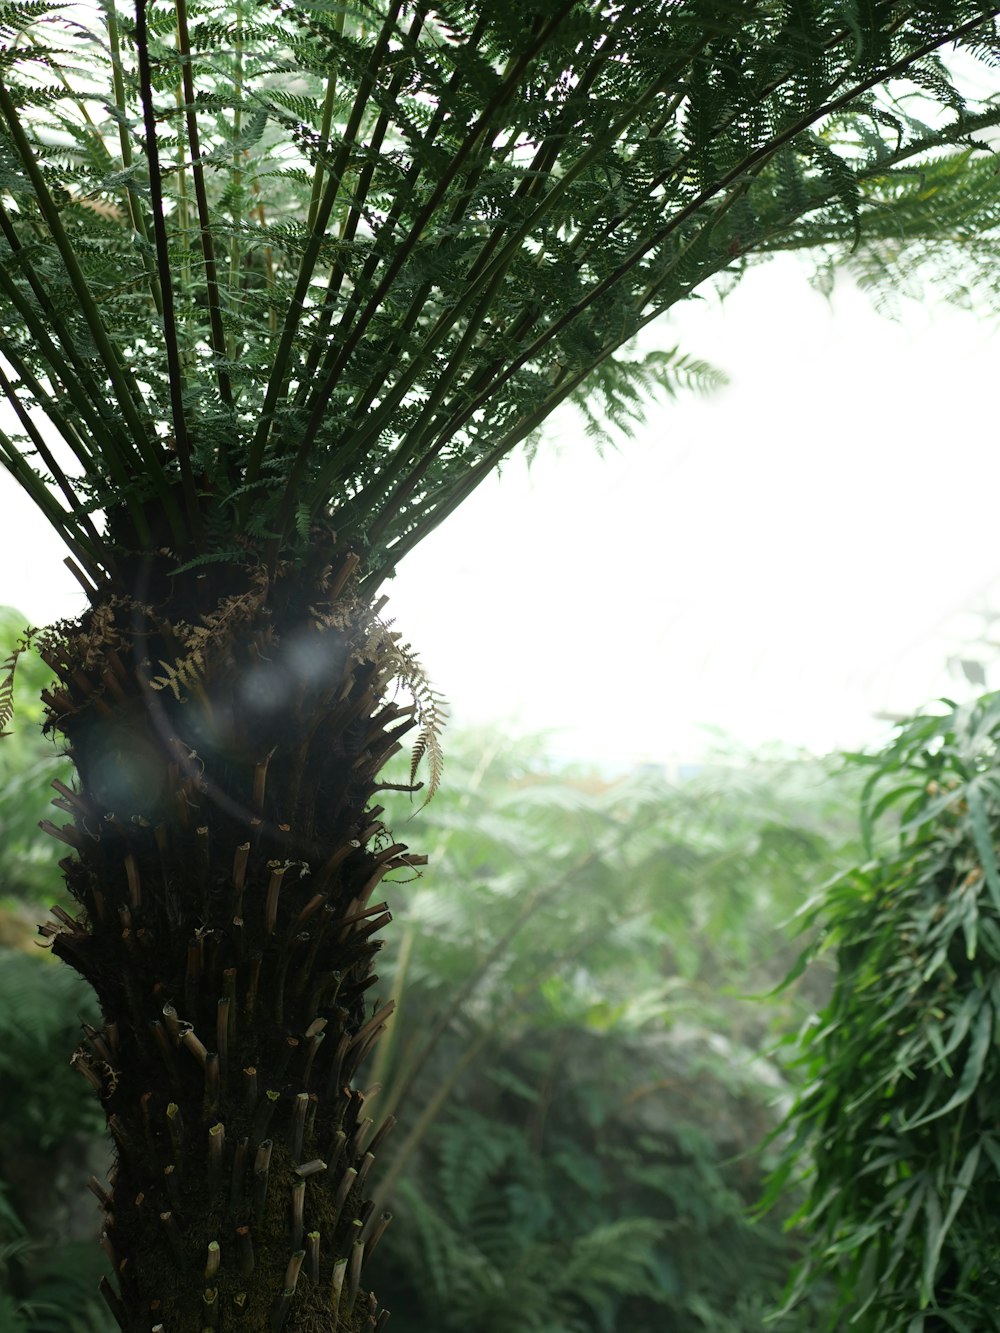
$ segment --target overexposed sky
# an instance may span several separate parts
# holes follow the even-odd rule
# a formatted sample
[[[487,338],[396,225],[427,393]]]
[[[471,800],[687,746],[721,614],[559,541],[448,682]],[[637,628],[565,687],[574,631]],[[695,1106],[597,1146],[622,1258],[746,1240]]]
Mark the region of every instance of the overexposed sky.
[[[998,328],[939,304],[908,307],[902,324],[885,319],[845,280],[829,303],[809,287],[803,266],[784,257],[753,271],[723,305],[713,298],[689,304],[647,333],[647,346],[680,346],[728,372],[731,385],[708,399],[688,395],[652,410],[638,437],[600,460],[571,409],[557,416],[531,470],[516,458],[414,552],[388,587],[391,613],[462,721],[549,731],[555,753],[619,764],[695,757],[706,745],[705,725],[721,728],[748,746],[775,739],[821,751],[876,740],[886,729],[874,714],[916,708],[940,694],[968,692],[944,667],[980,623],[969,611],[1000,603],[1000,450],[993,444]],[[0,479],[0,597],[37,623],[82,610],[83,601],[45,524],[4,474]]]
[[[715,724],[749,745],[775,738],[821,750],[859,744],[885,732],[874,712],[907,710],[962,686],[943,673],[945,659],[977,625],[958,616],[1000,580],[1000,453],[995,444],[996,329],[950,307],[908,308],[905,324],[891,323],[846,281],[835,292],[832,306],[809,286],[801,263],[791,258],[755,269],[723,305],[712,299],[679,309],[656,337],[726,369],[732,384],[709,399],[688,396],[653,411],[642,435],[602,461],[594,457],[571,412],[555,423],[559,454],[543,451],[530,475],[516,462],[416,551],[391,588],[394,610],[462,718],[511,717],[530,727],[555,726],[554,748],[574,755],[645,761],[696,754],[705,744],[702,724]]]

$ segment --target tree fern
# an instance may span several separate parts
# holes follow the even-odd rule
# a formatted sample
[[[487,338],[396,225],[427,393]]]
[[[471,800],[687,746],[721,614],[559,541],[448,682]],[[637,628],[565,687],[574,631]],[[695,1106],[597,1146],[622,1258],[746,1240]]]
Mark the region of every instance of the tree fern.
[[[901,173],[962,162],[945,193],[901,192],[905,248],[919,257],[926,233],[974,284],[995,263],[994,185],[978,165],[1000,107],[965,95],[937,57],[956,45],[976,61],[997,58],[996,11],[965,0],[863,8],[707,0],[447,0],[327,0],[275,8],[247,0],[104,0],[66,9],[42,0],[0,0],[0,389],[10,410],[0,429],[0,459],[67,542],[90,608],[36,640],[55,681],[45,693],[46,723],[66,740],[78,779],[57,789],[67,822],[42,827],[71,852],[60,863],[79,911],[57,909],[41,933],[98,991],[105,1029],[89,1031],[75,1067],[100,1096],[119,1155],[104,1221],[119,1287],[104,1294],[123,1329],[158,1323],[179,1333],[245,1315],[247,1331],[338,1321],[352,1333],[381,1329],[387,1316],[360,1283],[377,1231],[362,1066],[390,1017],[368,997],[388,906],[371,898],[391,872],[410,880],[421,861],[384,826],[379,769],[414,725],[436,784],[442,702],[382,618],[378,587],[401,559],[567,399],[594,385],[606,421],[627,426],[646,384],[707,378],[706,368],[661,355],[637,364],[624,347],[668,308],[779,246],[866,256],[875,277]],[[388,697],[394,677],[413,686],[415,708]]]

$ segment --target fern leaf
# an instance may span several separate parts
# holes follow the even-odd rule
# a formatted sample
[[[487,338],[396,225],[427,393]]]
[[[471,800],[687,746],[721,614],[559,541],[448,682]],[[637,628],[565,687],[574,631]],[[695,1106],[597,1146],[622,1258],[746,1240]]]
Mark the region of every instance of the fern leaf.
[[[10,735],[8,728],[13,718],[15,702],[15,676],[18,660],[22,653],[30,649],[34,632],[31,628],[27,628],[19,639],[14,649],[0,668],[3,674],[0,684],[0,737]]]
[[[379,664],[383,685],[397,679],[409,692],[416,706],[420,729],[411,751],[410,786],[414,786],[421,762],[428,761],[429,777],[426,795],[421,808],[431,800],[439,788],[443,774],[444,758],[441,737],[448,718],[449,710],[446,699],[433,685],[422,663],[410,644],[402,642],[399,633],[391,630],[391,625],[376,618],[370,629],[366,649]]]

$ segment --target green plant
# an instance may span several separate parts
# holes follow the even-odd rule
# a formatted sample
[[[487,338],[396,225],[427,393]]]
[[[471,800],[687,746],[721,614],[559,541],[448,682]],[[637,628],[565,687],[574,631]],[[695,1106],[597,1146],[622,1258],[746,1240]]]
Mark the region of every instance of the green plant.
[[[390,1203],[396,1219],[381,1243],[378,1269],[404,1333],[432,1327],[505,1328],[527,1305],[539,1328],[620,1328],[756,1333],[776,1300],[802,1239],[782,1237],[780,1220],[751,1227],[747,1210],[761,1188],[756,1146],[774,1124],[771,1103],[783,1079],[760,1053],[774,1027],[787,1032],[802,1003],[752,1003],[748,993],[772,987],[787,966],[788,944],[778,924],[800,905],[804,877],[821,878],[854,855],[848,781],[834,781],[819,763],[790,759],[765,763],[735,756],[676,788],[648,777],[605,782],[589,774],[550,770],[540,752],[485,735],[452,739],[449,782],[422,817],[433,833],[434,876],[410,886],[400,910],[403,944],[393,975],[394,1017],[373,1072],[373,1104],[383,1115],[409,1104],[412,1113],[390,1143],[388,1169],[376,1201]],[[645,1274],[574,1292],[564,1284],[570,1255],[606,1226],[639,1226],[626,1249]],[[615,1271],[621,1248],[594,1275]],[[447,1302],[440,1295],[453,1269]]]
[[[777,1221],[751,1228],[745,1213],[760,1176],[752,1145],[768,1130],[778,1071],[758,1054],[772,1024],[789,1027],[788,1003],[761,1005],[740,997],[777,979],[788,947],[778,925],[797,904],[801,881],[850,856],[849,792],[811,761],[731,755],[678,787],[652,780],[606,782],[586,773],[551,768],[538,748],[487,735],[454,736],[450,745],[449,780],[423,817],[434,838],[435,876],[408,885],[398,911],[404,949],[390,972],[397,1009],[371,1078],[386,1085],[366,1106],[412,1110],[388,1146],[393,1221],[372,1268],[401,1328],[505,1326],[527,1304],[531,1321],[598,1332],[606,1327],[756,1333],[800,1243],[782,1236]],[[76,1077],[58,1064],[86,1007],[86,990],[43,955],[0,955],[0,1023],[6,1016],[3,1080],[18,1114],[7,1116],[7,1140],[19,1162],[32,1161],[36,1191],[64,1141],[96,1130],[92,1107],[73,1095]],[[573,1258],[604,1239],[590,1286],[570,1279]],[[613,925],[606,908],[627,882],[630,902]],[[397,1174],[392,1145],[406,1152]]]
[[[8,1333],[110,1333],[109,1317],[96,1292],[100,1269],[93,1247],[89,1244],[43,1241],[28,1236],[19,1217],[6,1197],[0,1180],[0,1326]]]
[[[525,1304],[535,1327],[598,1333],[625,1327],[648,1333],[665,1326],[683,1333],[755,1333],[775,1301],[799,1243],[782,1237],[779,1226],[753,1227],[746,1212],[759,1176],[751,1159],[754,1139],[772,1123],[768,1105],[775,1091],[738,1045],[724,1042],[712,1017],[695,1033],[665,1005],[639,1033],[613,1028],[598,1034],[575,1024],[524,1026],[513,1041],[488,1049],[455,1089],[447,1114],[435,1125],[394,1191],[394,1222],[382,1246],[383,1285],[400,1312],[403,1333],[436,1326],[513,1329]],[[434,1071],[444,1069],[458,1042],[448,1042]],[[579,1281],[579,1263],[588,1263],[591,1282]],[[438,1299],[451,1273],[450,1300]]]
[[[996,1037],[1000,1000],[1000,878],[996,850],[1000,824],[1000,697],[992,694],[973,704],[903,723],[897,739],[881,754],[852,756],[855,763],[869,769],[862,819],[869,859],[833,881],[803,913],[804,926],[816,933],[802,960],[830,951],[837,960],[836,980],[830,1002],[802,1030],[797,1050],[800,1090],[787,1123],[789,1142],[771,1194],[804,1171],[810,1192],[801,1217],[813,1240],[790,1301],[824,1273],[840,1282],[840,1306],[863,1330],[917,1333],[954,1329],[964,1333],[1000,1328],[995,1196],[1000,1178],[1000,1065]]]
[[[403,1327],[477,1328],[486,1333],[511,1333],[520,1327],[550,1333],[613,1328],[624,1297],[658,1296],[656,1243],[664,1234],[664,1225],[649,1217],[585,1222],[561,1212],[567,1196],[553,1187],[551,1166],[526,1148],[521,1125],[468,1111],[456,1117],[439,1137],[436,1167],[400,1183],[399,1202],[407,1233],[393,1255],[397,1289],[402,1288]]]
[[[888,194],[905,194],[904,251],[930,236],[975,279],[994,253],[993,187],[976,137],[1000,123],[1000,106],[963,96],[939,55],[956,44],[973,59],[996,59],[995,10],[961,0],[855,7],[704,0],[321,0],[276,6],[253,0],[137,0],[133,8],[13,0],[0,8],[0,388],[14,419],[0,434],[0,458],[67,543],[89,610],[37,637],[40,656],[56,679],[45,697],[47,726],[65,739],[77,778],[56,800],[70,819],[45,829],[69,850],[61,863],[75,906],[42,928],[55,951],[95,987],[104,1028],[86,1036],[76,1066],[100,1096],[119,1155],[107,1225],[121,1291],[106,1294],[122,1328],[145,1331],[151,1306],[170,1333],[194,1333],[226,1316],[245,1316],[247,1333],[312,1323],[365,1333],[387,1317],[360,1284],[372,1217],[360,1072],[389,1015],[370,1006],[378,932],[389,920],[377,884],[420,863],[383,823],[381,765],[411,727],[437,786],[443,706],[413,653],[381,617],[383,579],[564,401],[590,393],[612,426],[635,413],[638,388],[707,378],[702,367],[672,352],[637,361],[621,351],[654,318],[707,282],[736,279],[752,257],[782,246],[836,255],[885,235]],[[895,104],[913,88],[924,94],[923,121]],[[414,705],[386,701],[393,679],[411,686]],[[618,683],[626,707],[636,698],[627,673]],[[936,188],[905,193],[921,171]]]
[[[809,10],[631,3],[607,9],[559,0],[431,6],[359,2],[262,11],[251,5],[87,10],[71,23],[56,10],[10,7],[0,107],[4,123],[4,347],[15,377],[0,384],[19,418],[19,434],[3,437],[3,457],[99,586],[116,579],[116,544],[172,542],[179,562],[243,560],[249,536],[299,557],[333,500],[340,539],[363,549],[368,591],[562,400],[595,393],[613,424],[636,411],[634,386],[670,388],[702,367],[662,352],[640,361],[615,355],[647,323],[706,280],[777,248],[882,254],[891,235],[895,261],[926,254],[930,238],[988,290],[996,215],[988,158],[966,149],[1000,114],[963,98],[938,55],[951,42],[984,56],[992,39],[992,12],[974,5],[851,18],[834,5]],[[80,473],[73,479],[26,413],[32,402],[47,416]],[[128,527],[99,531],[89,512],[109,505]]]
[[[38,837],[38,821],[49,813],[53,779],[69,782],[73,771],[68,761],[58,755],[55,744],[42,736],[39,729],[45,712],[39,693],[52,683],[52,674],[32,647],[18,649],[29,629],[23,616],[12,607],[0,608],[0,656],[10,663],[16,653],[17,670],[7,690],[0,692],[0,712],[6,716],[5,727],[11,727],[11,711],[17,714],[18,724],[0,744],[0,895],[34,899],[61,899],[63,891],[57,863],[59,854],[51,840]]]
[[[79,1039],[80,1022],[95,1023],[101,1019],[91,990],[69,969],[56,966],[51,958],[36,959],[18,951],[0,948],[0,1077],[4,1091],[4,1139],[0,1162],[30,1147],[48,1151],[73,1130],[97,1132],[103,1119],[97,1106],[79,1101],[79,1079],[70,1069],[66,1054]]]

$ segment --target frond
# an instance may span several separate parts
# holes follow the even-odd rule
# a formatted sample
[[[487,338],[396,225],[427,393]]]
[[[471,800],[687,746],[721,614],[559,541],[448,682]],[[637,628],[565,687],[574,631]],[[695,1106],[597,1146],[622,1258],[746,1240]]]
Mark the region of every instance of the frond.
[[[445,6],[399,0],[322,0],[307,7],[139,0],[134,12],[89,0],[72,10],[30,1],[0,6],[0,387],[12,414],[0,434],[0,460],[64,537],[87,581],[123,590],[128,553],[170,546],[180,567],[225,560],[244,541],[271,563],[302,559],[320,524],[357,553],[368,592],[565,400],[587,401],[591,433],[635,428],[649,390],[714,386],[719,376],[672,351],[639,363],[620,353],[649,322],[708,283],[732,283],[755,258],[790,247],[849,262],[885,291],[898,271],[922,282],[936,263],[955,299],[995,301],[998,222],[988,147],[1000,106],[968,96],[939,54],[952,44],[987,66],[999,58],[995,17],[968,0],[870,8],[649,0],[590,7],[565,0],[458,0]]]
[[[8,735],[7,729],[14,715],[15,699],[15,674],[18,660],[22,653],[30,647],[31,633],[30,628],[19,639],[13,650],[2,665],[3,678],[0,682],[0,736]]]
[[[724,372],[699,359],[687,356],[676,346],[668,350],[650,352],[638,360],[622,355],[609,357],[594,369],[569,398],[585,420],[587,435],[601,447],[613,444],[616,436],[631,438],[644,421],[650,404],[658,394],[672,399],[680,392],[712,393],[726,385],[729,379]]]
[[[384,685],[396,679],[413,697],[420,729],[411,751],[409,782],[414,789],[420,765],[426,757],[429,767],[429,779],[424,804],[430,800],[438,790],[443,774],[444,758],[441,740],[449,710],[444,696],[436,689],[411,644],[402,641],[401,635],[391,629],[392,622],[383,622],[375,615],[365,649],[378,664]]]
[[[542,1182],[553,1164],[526,1152],[523,1129],[468,1109],[445,1125],[437,1138],[437,1169],[422,1173],[420,1189],[407,1179],[398,1190],[420,1258],[415,1266],[429,1278],[428,1306],[444,1300],[448,1311],[447,1327],[489,1328],[499,1333],[527,1330],[613,1328],[623,1298],[645,1296],[662,1303],[656,1252],[665,1235],[665,1224],[646,1217],[622,1218],[593,1227],[583,1218],[559,1215]],[[575,1156],[592,1165],[591,1155],[578,1148]],[[560,1156],[574,1155],[569,1144],[560,1144]]]

